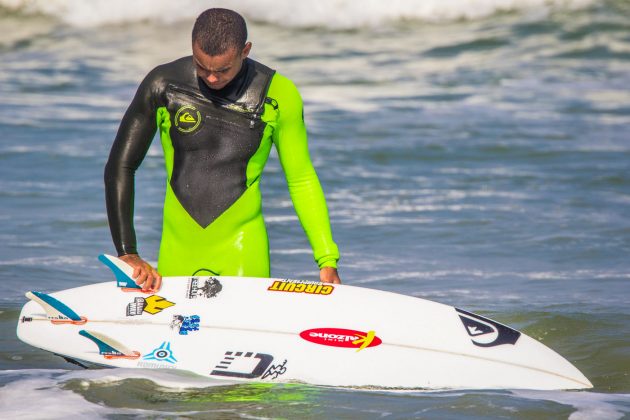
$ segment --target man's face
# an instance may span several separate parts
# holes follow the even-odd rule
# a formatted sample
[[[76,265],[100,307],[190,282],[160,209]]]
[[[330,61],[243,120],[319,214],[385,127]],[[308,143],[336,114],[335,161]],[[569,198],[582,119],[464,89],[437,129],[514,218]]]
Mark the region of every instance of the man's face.
[[[248,55],[252,45],[249,41],[241,51],[233,48],[223,54],[212,56],[205,53],[198,47],[196,43],[193,43],[193,58],[196,68],[197,75],[202,79],[210,89],[217,90],[221,89],[231,82],[241,69],[243,61]]]

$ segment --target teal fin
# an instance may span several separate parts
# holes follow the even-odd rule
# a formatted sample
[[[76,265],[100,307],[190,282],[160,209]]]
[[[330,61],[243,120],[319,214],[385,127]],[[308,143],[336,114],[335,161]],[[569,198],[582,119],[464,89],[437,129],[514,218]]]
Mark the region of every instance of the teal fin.
[[[113,339],[101,333],[93,331],[82,330],[78,332],[80,335],[89,339],[95,343],[98,347],[99,353],[103,355],[116,356],[132,356],[135,352],[130,350],[120,343]]]
[[[65,304],[53,297],[47,294],[34,291],[26,292],[26,297],[40,304],[45,310],[49,318],[54,319],[69,319],[73,321],[82,321],[82,318]]]
[[[123,267],[127,267],[129,272],[132,269],[122,261],[115,257],[104,254],[100,254],[98,258],[101,262],[111,269],[114,274],[116,278],[118,287],[127,288],[141,289],[141,287],[135,283],[130,274],[126,273],[123,269]]]

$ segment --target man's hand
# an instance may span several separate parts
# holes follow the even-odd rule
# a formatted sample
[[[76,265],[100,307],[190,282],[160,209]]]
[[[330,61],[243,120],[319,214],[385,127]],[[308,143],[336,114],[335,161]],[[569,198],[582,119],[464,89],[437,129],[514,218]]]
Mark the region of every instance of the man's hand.
[[[341,284],[341,281],[336,268],[330,267],[324,267],[320,269],[320,281],[324,283],[328,283]]]
[[[132,267],[134,270],[132,277],[137,284],[142,287],[142,291],[154,293],[160,289],[162,282],[162,277],[150,264],[145,261],[137,254],[127,254],[119,257],[123,261]]]

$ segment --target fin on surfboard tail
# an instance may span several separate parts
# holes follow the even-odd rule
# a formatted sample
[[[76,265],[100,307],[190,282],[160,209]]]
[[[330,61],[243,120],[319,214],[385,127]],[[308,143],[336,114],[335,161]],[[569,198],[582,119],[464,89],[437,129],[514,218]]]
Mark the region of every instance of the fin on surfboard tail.
[[[34,291],[26,292],[26,297],[38,303],[45,311],[48,319],[54,324],[70,324],[81,325],[86,323],[87,319],[79,315],[73,310],[65,304],[48,294]]]
[[[138,292],[143,290],[133,279],[133,269],[123,261],[116,257],[106,254],[102,254],[97,258],[114,273],[117,283],[117,287],[121,288],[122,291],[129,291]]]
[[[94,331],[82,330],[78,332],[82,336],[87,338],[93,342],[98,346],[99,354],[103,355],[105,359],[136,359],[140,357],[140,352],[131,350],[116,340],[104,334]]]

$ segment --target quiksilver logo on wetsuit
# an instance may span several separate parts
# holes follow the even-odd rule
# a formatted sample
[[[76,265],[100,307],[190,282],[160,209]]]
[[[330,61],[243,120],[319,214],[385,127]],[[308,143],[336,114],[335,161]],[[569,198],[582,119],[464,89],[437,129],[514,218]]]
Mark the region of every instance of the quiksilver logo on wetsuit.
[[[190,105],[184,105],[178,109],[175,115],[175,125],[180,132],[186,133],[190,133],[196,130],[199,126],[201,122],[201,114],[194,106]]]

